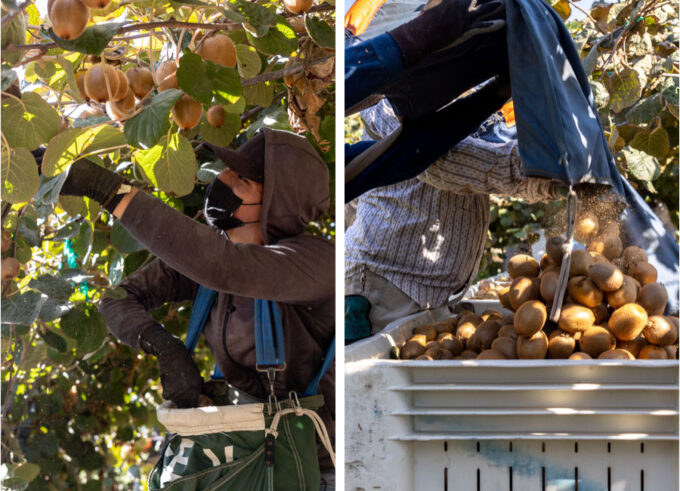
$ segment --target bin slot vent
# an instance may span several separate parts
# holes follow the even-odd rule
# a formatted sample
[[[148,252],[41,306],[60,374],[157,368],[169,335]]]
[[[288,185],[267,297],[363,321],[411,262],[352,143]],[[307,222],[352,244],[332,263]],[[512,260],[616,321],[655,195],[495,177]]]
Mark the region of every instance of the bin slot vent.
[[[640,491],[644,491],[644,471],[643,468],[640,472]]]
[[[543,467],[541,469],[541,481],[542,491],[546,491],[546,469],[547,468]]]
[[[574,472],[574,491],[578,491],[578,484],[579,480],[578,475],[578,467],[575,467]]]
[[[607,470],[607,491],[611,491],[611,467],[608,467]]]
[[[480,491],[481,485],[481,475],[479,467],[477,470],[477,491]]]
[[[448,491],[448,468],[445,468],[444,471],[444,491]]]
[[[509,468],[509,491],[513,491],[513,468],[511,465]]]

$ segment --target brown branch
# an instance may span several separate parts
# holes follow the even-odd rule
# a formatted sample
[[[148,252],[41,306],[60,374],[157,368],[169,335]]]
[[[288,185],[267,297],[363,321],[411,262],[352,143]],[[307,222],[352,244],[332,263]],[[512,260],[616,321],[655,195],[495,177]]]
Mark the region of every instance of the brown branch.
[[[571,1],[567,2],[573,7],[585,14],[588,19],[592,22],[594,26],[601,34],[606,35],[607,33],[602,29],[598,26],[597,22],[590,14],[590,13],[580,7]]]
[[[11,19],[19,13],[23,13],[26,8],[31,2],[26,2],[19,6],[15,9],[13,9],[1,18],[0,25],[4,27]]]
[[[305,65],[312,65],[325,62],[334,57],[334,55],[330,55],[328,56],[309,61],[304,64],[298,64],[281,70],[265,73],[255,77],[243,80],[242,81],[242,86],[245,87],[256,85],[263,82],[279,79],[289,75],[292,75],[303,71]]]

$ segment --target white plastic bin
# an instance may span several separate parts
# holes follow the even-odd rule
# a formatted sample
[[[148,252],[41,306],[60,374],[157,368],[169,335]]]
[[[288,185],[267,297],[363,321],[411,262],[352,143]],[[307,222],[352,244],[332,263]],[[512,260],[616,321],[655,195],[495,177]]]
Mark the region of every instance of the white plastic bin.
[[[391,345],[403,343],[415,326],[450,316],[446,309],[417,314],[388,326],[382,334],[346,347],[346,490],[542,491],[678,491],[678,362],[669,360],[510,360],[400,361],[387,359]],[[477,311],[489,309],[489,301],[474,305]]]

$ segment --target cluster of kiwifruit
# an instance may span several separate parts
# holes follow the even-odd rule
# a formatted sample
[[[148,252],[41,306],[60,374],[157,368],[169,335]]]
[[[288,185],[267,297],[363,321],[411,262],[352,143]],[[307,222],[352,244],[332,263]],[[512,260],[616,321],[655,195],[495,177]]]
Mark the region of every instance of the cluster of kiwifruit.
[[[558,323],[547,321],[558,285],[563,252],[563,241],[559,236],[547,240],[547,253],[539,262],[530,256],[521,254],[510,258],[507,270],[513,282],[499,293],[500,304],[514,313],[507,315],[489,309],[480,316],[472,312],[466,312],[432,325],[418,326],[400,351],[402,359],[541,359],[545,358],[562,359],[676,359],[678,355],[678,317],[662,316],[669,298],[665,287],[656,281],[658,272],[649,262],[643,249],[633,246],[623,249],[619,238],[596,236],[588,242],[588,250],[575,250],[572,254],[567,290]]]
[[[48,0],[48,16],[51,22],[54,33],[59,37],[65,40],[70,40],[78,38],[86,28],[90,15],[89,8],[104,8],[109,4],[111,0]]]

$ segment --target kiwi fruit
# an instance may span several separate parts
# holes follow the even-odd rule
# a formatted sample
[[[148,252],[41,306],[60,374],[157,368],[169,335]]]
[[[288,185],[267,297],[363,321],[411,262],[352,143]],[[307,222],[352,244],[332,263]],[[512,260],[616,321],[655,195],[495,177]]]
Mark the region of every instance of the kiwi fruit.
[[[548,254],[544,254],[539,262],[539,266],[541,270],[542,271],[549,267],[550,266],[554,265],[554,264],[551,260]]]
[[[616,346],[616,340],[609,330],[600,326],[592,326],[582,333],[579,343],[580,350],[588,354],[593,358],[597,357],[604,351],[614,349]]]
[[[528,338],[543,328],[547,319],[547,311],[545,306],[546,305],[539,301],[534,300],[523,303],[517,310],[514,319],[514,328],[517,334]]]
[[[552,359],[566,359],[573,353],[576,346],[576,342],[573,336],[569,333],[561,329],[556,329],[549,335],[548,348],[548,357]]]
[[[78,70],[75,74],[76,82],[78,91],[81,96],[86,102],[90,100],[90,98],[87,94],[85,87],[85,76],[88,70]]]
[[[477,352],[470,350],[464,350],[459,356],[460,359],[473,359],[477,358],[478,354]]]
[[[215,105],[210,107],[206,115],[207,120],[210,125],[216,128],[219,128],[223,126],[226,120],[226,111],[221,105]]]
[[[110,101],[106,103],[107,111],[112,119],[120,120],[129,115],[133,112],[135,105],[135,100],[134,93],[128,88],[126,95],[121,101]]]
[[[451,352],[455,356],[459,355],[464,349],[463,345],[459,338],[455,336],[451,333],[443,333],[438,336],[437,340],[443,348]]]
[[[603,295],[602,291],[598,289],[594,282],[584,276],[575,276],[568,281],[568,285],[567,287],[569,295],[577,302],[588,307],[593,308],[602,303]]]
[[[430,356],[426,354],[423,354],[413,359],[420,361],[422,360],[427,361],[433,361],[434,359]]]
[[[634,357],[638,357],[639,353],[642,348],[648,344],[644,336],[640,333],[635,339],[627,341],[617,340],[616,348],[625,350],[632,354]]]
[[[437,341],[435,340],[431,340],[433,341],[427,341],[426,344],[426,348],[427,350],[432,349],[444,349],[442,345]]]
[[[623,266],[626,271],[634,265],[641,262],[648,262],[648,257],[646,253],[642,248],[635,246],[629,246],[624,249],[622,256]]]
[[[454,354],[450,351],[446,349],[441,349],[440,352],[440,359],[443,360],[449,360],[454,359]]]
[[[486,309],[480,316],[484,322],[492,318],[496,318],[494,319],[501,321],[499,320],[503,317],[501,313],[495,310],[491,309]]]
[[[213,62],[220,65],[228,67],[235,67],[237,59],[236,50],[234,43],[228,36],[221,34],[217,34],[208,38],[204,39],[197,52],[201,57],[202,59]]]
[[[660,315],[664,312],[668,299],[668,293],[664,286],[659,283],[648,283],[641,288],[638,294],[637,303],[645,309],[649,315]]]
[[[2,259],[0,267],[1,271],[1,278],[3,282],[10,280],[16,277],[19,273],[21,268],[21,264],[16,258],[12,257],[7,257],[9,258]]]
[[[593,239],[588,245],[587,249],[593,252],[597,252],[605,256],[609,260],[619,257],[623,251],[623,246],[621,240],[617,234],[605,233]]]
[[[185,93],[173,107],[172,112],[174,120],[181,129],[186,130],[194,128],[200,121],[202,113],[202,105]]]
[[[425,343],[421,342],[421,340],[409,339],[404,345],[401,349],[401,357],[404,359],[413,359],[425,353],[426,349]]]
[[[559,284],[559,272],[554,271],[550,271],[545,273],[541,276],[539,290],[541,298],[547,303],[552,303]]]
[[[589,267],[594,261],[590,253],[585,250],[580,249],[572,251],[569,275],[570,277],[579,275],[584,276],[588,276],[589,272]]]
[[[593,263],[599,263],[610,264],[610,262],[605,256],[598,252],[590,252]]]
[[[575,238],[580,242],[584,243],[588,241],[589,238],[598,232],[599,226],[599,221],[596,215],[592,213],[586,212],[579,216],[575,221],[574,234]]]
[[[606,293],[607,302],[615,309],[620,307],[627,303],[632,303],[637,300],[638,292],[638,284],[633,278],[627,275],[624,275],[624,281],[621,287],[614,291]]]
[[[540,267],[538,261],[531,256],[523,254],[519,254],[512,257],[507,264],[507,270],[510,277],[514,279],[520,277],[537,277],[540,271]]]
[[[118,87],[117,91],[113,95],[113,101],[120,101],[124,99],[127,95],[129,86],[127,78],[125,74],[122,70],[118,69],[114,69],[118,80]]]
[[[119,84],[119,79],[115,69],[110,65],[103,63],[98,63],[90,68],[87,72],[85,76],[84,84],[86,92],[91,99],[97,102],[105,102],[109,100],[109,89],[112,96],[118,92]]]
[[[668,354],[664,347],[648,344],[639,351],[638,359],[668,359]]]
[[[543,331],[539,331],[530,337],[519,336],[517,340],[517,353],[519,359],[542,359],[546,356],[548,348],[548,339],[546,335]]]
[[[452,333],[454,328],[451,324],[452,323],[445,322],[441,322],[441,321],[436,323],[432,326],[436,329],[438,335],[440,335],[443,333]]]
[[[563,330],[572,334],[585,331],[595,323],[595,316],[590,308],[576,304],[570,304],[572,305],[563,306],[558,323],[559,327]]]
[[[169,60],[161,63],[156,71],[156,79],[159,92],[170,89],[178,89],[178,85],[176,73],[178,67],[176,62],[173,60]]]
[[[620,269],[613,265],[608,263],[595,263],[590,266],[589,271],[589,277],[599,289],[605,292],[611,292],[619,289],[623,284],[624,276]]]
[[[629,341],[634,339],[641,334],[648,321],[648,317],[647,313],[643,307],[636,303],[630,303],[622,306],[614,311],[609,319],[608,324],[609,329],[614,335],[618,339],[625,341]]]
[[[498,337],[508,337],[514,340],[516,340],[518,336],[518,333],[516,332],[514,328],[514,324],[507,324],[505,325],[504,325],[500,328],[498,333]]]
[[[498,294],[498,298],[500,302],[503,307],[509,310],[512,310],[512,306],[510,302],[510,298],[509,294],[510,290],[510,287],[504,287],[504,288],[500,290]]]
[[[2,229],[1,238],[1,249],[2,253],[4,253],[8,251],[12,246],[13,242],[12,233],[10,232],[6,229]]]
[[[430,357],[434,360],[437,360],[442,358],[443,351],[446,351],[441,348],[435,347],[430,347],[432,348],[427,348],[427,349],[424,354],[425,355]]]
[[[538,300],[540,296],[539,287],[540,284],[538,278],[531,278],[522,276],[513,280],[509,292],[510,302],[513,310],[517,310],[524,302],[531,300]]]
[[[564,245],[564,239],[560,236],[553,236],[548,239],[546,243],[546,253],[550,259],[553,264],[557,265],[561,265],[564,253],[563,247]]]
[[[658,275],[658,273],[655,267],[647,262],[638,262],[629,267],[627,273],[643,285],[650,283],[656,282]]]
[[[458,326],[466,322],[472,322],[475,326],[479,325],[483,321],[480,316],[473,312],[469,311],[464,311],[466,312],[461,313],[458,319]]]
[[[54,0],[49,9],[49,16],[54,33],[60,38],[64,40],[72,40],[77,38],[82,34],[86,27],[90,15],[88,7],[79,0]]]
[[[147,94],[153,90],[154,86],[153,78],[150,70],[144,67],[133,67],[126,72],[127,81],[136,98],[140,99],[144,98]]]
[[[313,4],[313,0],[284,0],[284,4],[287,10],[292,13],[297,15],[302,13],[310,9]]]
[[[666,317],[658,315],[653,315],[649,318],[648,322],[643,331],[643,335],[649,343],[660,346],[666,346],[674,344],[678,339],[678,331],[677,326],[670,322]]]
[[[605,303],[602,303],[590,309],[595,317],[594,325],[600,324],[606,320],[609,316],[609,309]]]
[[[471,321],[466,321],[460,324],[457,328],[456,332],[456,336],[462,341],[466,343],[476,330],[477,329],[477,325]]]
[[[576,352],[571,355],[570,355],[568,359],[573,360],[586,360],[593,359],[587,353],[581,352]]]
[[[491,349],[497,352],[502,354],[504,358],[509,359],[517,359],[517,344],[515,339],[508,337],[498,337],[492,342]]]
[[[478,325],[475,331],[468,340],[466,346],[468,350],[472,350],[478,352],[489,348],[496,337],[501,326],[499,322],[495,320],[487,320]]]
[[[678,344],[674,344],[674,345],[667,346],[663,346],[667,353],[667,358],[670,359],[678,359]]]
[[[483,351],[477,356],[477,359],[486,360],[501,360],[506,359],[504,355],[501,353],[492,349],[487,349]]]
[[[437,331],[435,327],[431,325],[421,325],[415,327],[412,332],[413,335],[421,334],[425,336],[428,342],[435,340],[437,337]]]
[[[81,2],[90,8],[96,9],[100,9],[105,7],[112,1],[110,0],[80,0]]]
[[[634,360],[635,358],[630,352],[624,349],[609,349],[611,350],[606,350],[599,354],[598,357],[600,359],[623,359]]]
[[[88,108],[81,112],[78,117],[80,119],[84,119],[90,117],[96,117],[105,116],[104,112],[98,107],[88,107]]]

